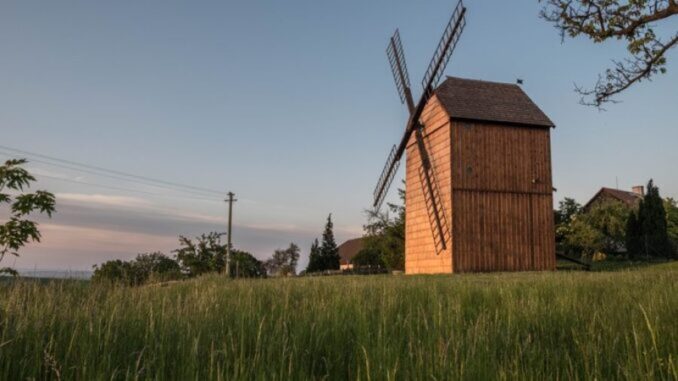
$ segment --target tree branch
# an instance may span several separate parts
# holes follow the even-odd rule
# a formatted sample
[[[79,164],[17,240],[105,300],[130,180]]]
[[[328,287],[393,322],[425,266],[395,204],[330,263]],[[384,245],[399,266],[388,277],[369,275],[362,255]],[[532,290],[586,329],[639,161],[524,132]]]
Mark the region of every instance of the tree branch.
[[[566,35],[572,38],[584,34],[598,44],[612,38],[628,40],[627,48],[632,57],[621,62],[614,60],[614,67],[606,70],[604,76],[600,76],[594,88],[589,91],[575,85],[575,91],[582,95],[581,103],[601,108],[602,104],[614,101],[613,97],[644,79],[650,79],[653,75],[666,72],[666,52],[678,44],[678,33],[666,42],[656,36],[652,27],[654,23],[678,15],[678,0],[630,0],[625,2],[620,0],[548,0],[540,13],[541,17],[550,22],[560,31],[563,41]]]

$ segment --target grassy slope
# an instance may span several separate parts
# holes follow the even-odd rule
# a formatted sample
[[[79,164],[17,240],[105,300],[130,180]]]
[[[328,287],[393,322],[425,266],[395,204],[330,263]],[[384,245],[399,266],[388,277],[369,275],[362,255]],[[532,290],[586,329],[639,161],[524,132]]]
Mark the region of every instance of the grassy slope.
[[[53,378],[74,379],[147,378],[164,379],[306,379],[327,376],[331,379],[452,379],[573,379],[678,379],[678,262],[628,271],[590,273],[576,272],[412,277],[398,276],[346,277],[228,281],[216,276],[160,287],[128,288],[92,287],[83,282],[62,282],[44,283],[25,281],[0,284],[0,379]]]

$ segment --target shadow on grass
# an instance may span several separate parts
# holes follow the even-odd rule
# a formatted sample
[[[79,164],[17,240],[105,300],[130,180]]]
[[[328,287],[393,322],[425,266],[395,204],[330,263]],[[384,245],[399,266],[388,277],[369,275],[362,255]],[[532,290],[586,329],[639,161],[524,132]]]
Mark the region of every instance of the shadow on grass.
[[[616,258],[612,257],[602,261],[589,262],[590,268],[588,271],[595,272],[610,272],[630,270],[659,266],[676,261],[673,260],[665,259],[639,260],[631,260],[623,258]],[[558,260],[557,263],[557,271],[587,271],[584,267],[570,262]]]

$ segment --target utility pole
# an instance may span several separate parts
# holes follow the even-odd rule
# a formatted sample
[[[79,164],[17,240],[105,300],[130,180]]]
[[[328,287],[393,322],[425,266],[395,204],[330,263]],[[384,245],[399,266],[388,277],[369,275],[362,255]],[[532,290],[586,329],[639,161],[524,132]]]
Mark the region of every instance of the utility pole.
[[[228,192],[228,199],[224,200],[228,203],[229,207],[228,214],[228,228],[227,237],[226,256],[226,260],[225,267],[227,276],[230,276],[230,262],[231,258],[232,236],[232,210],[233,202],[238,201],[234,198],[235,194],[232,192]]]

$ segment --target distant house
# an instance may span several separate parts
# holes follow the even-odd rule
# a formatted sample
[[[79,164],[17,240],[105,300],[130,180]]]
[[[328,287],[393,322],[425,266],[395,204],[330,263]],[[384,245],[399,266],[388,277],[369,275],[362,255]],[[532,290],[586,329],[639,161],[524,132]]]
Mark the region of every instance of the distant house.
[[[630,207],[636,207],[644,195],[644,186],[634,186],[630,192],[617,189],[602,187],[584,206],[584,211],[588,210],[594,206],[610,201],[618,201]]]
[[[355,238],[346,241],[339,246],[338,250],[340,258],[340,270],[346,270],[353,268],[352,260],[355,256],[359,252],[363,249],[364,243],[362,238]]]

